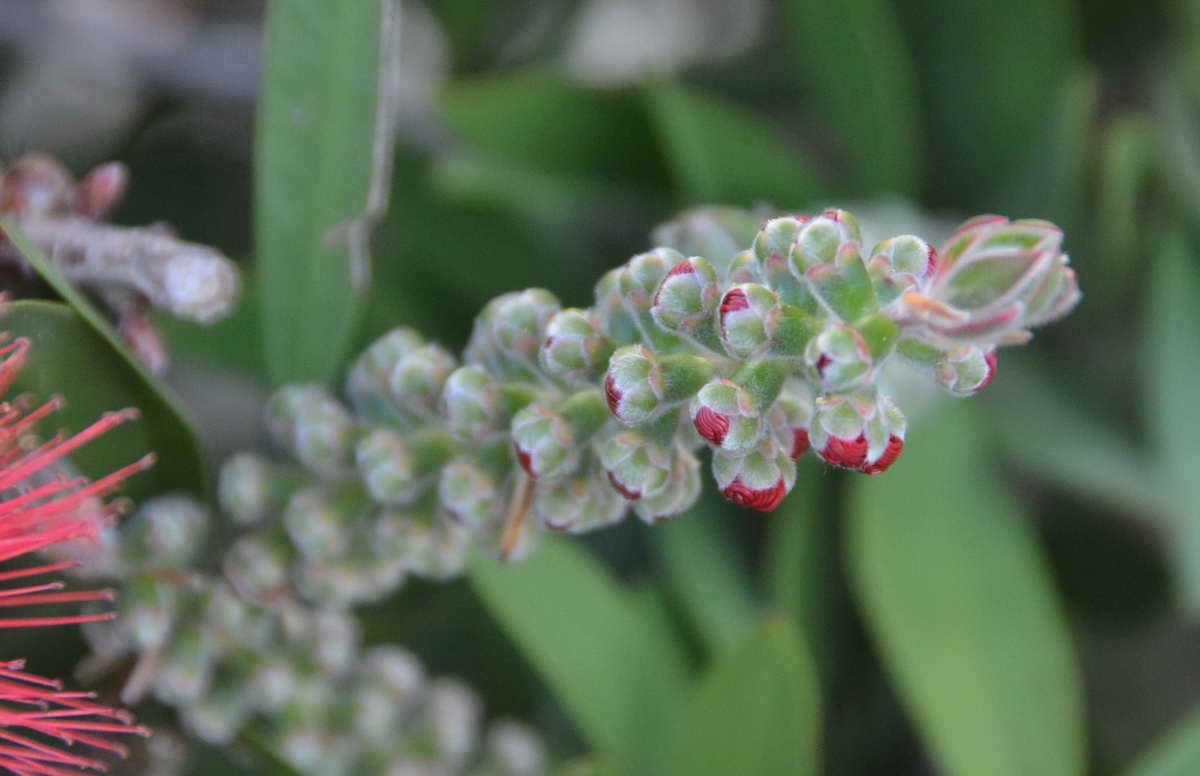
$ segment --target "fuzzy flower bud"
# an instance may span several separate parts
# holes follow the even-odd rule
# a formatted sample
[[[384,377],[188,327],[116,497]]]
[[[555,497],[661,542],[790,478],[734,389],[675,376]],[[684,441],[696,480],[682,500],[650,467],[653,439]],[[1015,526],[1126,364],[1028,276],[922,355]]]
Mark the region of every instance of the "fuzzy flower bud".
[[[430,430],[404,436],[389,429],[376,429],[361,439],[354,452],[357,469],[368,492],[375,502],[385,505],[404,505],[412,502],[432,482],[432,478],[453,456],[456,446],[452,438],[440,431]]]
[[[575,474],[556,478],[538,485],[534,498],[534,509],[542,525],[551,530],[573,533],[581,533],[614,524],[624,518],[627,506],[625,499],[609,485],[605,471],[594,463]]]
[[[857,255],[860,249],[861,235],[856,219],[845,210],[829,210],[801,224],[791,244],[788,263],[797,279],[803,279],[813,267],[835,264],[839,256],[851,250]]]
[[[534,730],[523,724],[510,720],[502,720],[493,723],[488,732],[484,744],[486,762],[490,763],[500,776],[538,776],[546,772],[548,759],[544,744]]]
[[[650,497],[637,500],[633,503],[634,510],[643,522],[650,524],[674,517],[690,509],[699,497],[702,487],[702,480],[699,461],[691,452],[678,446],[672,460],[672,470],[666,486],[656,494]]]
[[[513,444],[519,463],[531,477],[552,476],[557,473],[573,470],[578,465],[578,455],[581,447],[608,419],[605,403],[597,390],[589,389],[575,394],[554,408],[539,404],[528,405],[514,416],[512,424]]]
[[[906,425],[902,414],[890,399],[882,395],[874,398],[856,395],[827,397],[820,402],[810,430],[810,437],[813,448],[821,458],[829,464],[869,474],[877,474],[887,469],[899,456],[903,448]]]
[[[764,512],[773,511],[794,485],[796,473],[795,465],[788,453],[773,436],[767,436],[760,445],[745,456],[730,456],[718,451],[713,455],[713,475],[719,489],[726,498],[740,505]]]
[[[537,363],[538,351],[544,341],[546,326],[549,320],[560,308],[560,303],[554,295],[543,289],[533,289],[505,294],[492,300],[478,317],[464,359],[468,364],[502,363],[506,379],[528,379]]]
[[[192,498],[180,495],[165,495],[146,501],[134,517],[127,523],[121,547],[125,554],[127,562],[136,567],[156,566],[169,568],[186,567],[198,557],[207,538],[212,518],[207,508]]]
[[[874,378],[873,361],[866,339],[855,329],[841,324],[830,324],[809,342],[806,354],[807,363],[818,375],[823,392],[846,392],[856,390],[870,384]]]
[[[601,374],[613,349],[611,341],[603,334],[591,311],[569,308],[558,312],[549,321],[546,328],[546,336],[539,353],[540,365],[549,374],[562,377],[574,383],[591,383]]]
[[[469,535],[464,527],[445,518],[413,512],[383,514],[376,521],[376,538],[381,552],[398,559],[409,572],[421,577],[438,580],[449,579],[459,575],[465,566],[469,549]]]
[[[154,694],[161,701],[170,705],[185,705],[194,703],[204,696],[210,685],[217,660],[217,651],[208,631],[199,623],[184,626],[175,636],[165,656],[155,681]]]
[[[705,258],[693,257],[675,264],[665,275],[654,296],[650,310],[653,320],[666,330],[689,336],[704,334],[711,335],[711,325],[712,314],[720,297],[719,278],[713,266]]]
[[[268,400],[266,411],[267,426],[275,440],[310,470],[322,474],[334,474],[344,471],[349,463],[357,433],[356,423],[343,406],[321,386],[310,384],[284,386]]]
[[[800,229],[807,223],[809,219],[799,216],[786,216],[768,220],[755,237],[752,248],[761,276],[768,286],[779,294],[782,300],[790,304],[804,304],[808,296],[806,286],[791,272],[789,257]]]
[[[397,419],[397,409],[392,402],[391,377],[396,367],[410,353],[424,345],[423,339],[414,329],[398,328],[390,331],[370,345],[351,366],[345,383],[345,392],[356,412],[365,418],[378,422]]]
[[[644,497],[649,498],[661,491],[669,482],[672,470],[673,451],[636,430],[625,430],[611,436],[601,448],[601,462],[607,472],[610,483],[624,498],[634,501]]]
[[[703,256],[709,259],[719,275],[727,275],[732,259],[753,240],[762,218],[756,213],[734,208],[709,206],[692,209],[657,227],[652,234],[652,244],[671,247],[686,256]]]
[[[236,541],[225,554],[223,568],[226,577],[242,597],[251,601],[269,600],[287,588],[289,569],[295,553],[288,538],[280,529],[256,534],[244,535]]]
[[[936,271],[938,264],[937,255],[928,243],[913,235],[902,235],[884,240],[874,247],[867,262],[868,271],[874,281],[881,306],[887,307],[905,293],[918,287]]]
[[[468,458],[457,458],[444,468],[439,480],[438,491],[439,501],[450,516],[472,530],[480,528],[498,515],[503,506],[500,496],[500,484],[494,474]]]
[[[613,415],[626,425],[638,425],[653,420],[695,394],[711,376],[713,368],[708,361],[695,356],[681,355],[658,357],[648,349],[639,345],[621,347],[612,356],[605,379],[605,399]]]
[[[720,302],[718,314],[718,324],[721,340],[730,354],[740,358],[746,358],[757,352],[762,352],[769,345],[775,324],[774,320],[779,314],[779,298],[770,288],[753,283],[744,283],[735,286],[724,294]]]
[[[367,513],[371,506],[356,483],[331,490],[324,486],[318,485],[303,489],[293,495],[283,512],[282,521],[288,535],[303,555],[313,559],[334,559],[342,557],[348,548],[349,538],[347,528],[355,519]]]
[[[302,480],[302,476],[295,472],[288,472],[273,465],[266,459],[253,453],[241,452],[231,457],[222,465],[218,480],[218,500],[223,511],[237,523],[243,525],[251,525],[259,522],[283,506]]]
[[[393,400],[398,407],[420,416],[431,414],[436,406],[447,378],[457,367],[457,362],[453,355],[438,345],[430,344],[412,349],[400,359],[390,374],[388,385]]]
[[[807,383],[793,379],[785,388],[772,409],[770,423],[784,449],[788,450],[792,460],[799,460],[810,448],[809,429],[814,411],[814,403],[812,392]]]
[[[721,378],[710,381],[700,391],[691,404],[690,416],[697,433],[715,448],[733,456],[744,455],[757,446],[763,431],[763,418],[750,393],[731,380]]]

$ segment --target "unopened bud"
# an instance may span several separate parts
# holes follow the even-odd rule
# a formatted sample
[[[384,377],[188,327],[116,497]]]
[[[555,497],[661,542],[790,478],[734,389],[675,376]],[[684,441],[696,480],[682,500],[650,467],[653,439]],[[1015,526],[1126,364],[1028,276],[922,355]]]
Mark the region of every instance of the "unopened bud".
[[[500,419],[501,399],[499,384],[480,366],[464,366],[451,373],[445,384],[442,397],[442,414],[446,418],[447,426],[455,435],[464,440],[479,440],[494,432]]]
[[[355,520],[365,519],[371,505],[356,482],[333,489],[320,485],[304,488],[294,494],[283,511],[282,523],[292,541],[304,556],[317,560],[334,560],[346,554],[349,542],[349,527]]]
[[[704,258],[692,257],[678,263],[669,269],[654,295],[650,311],[654,321],[669,331],[693,337],[699,334],[711,334],[712,315],[720,297],[719,279],[713,266]]]
[[[861,243],[861,236],[857,222],[852,215],[843,210],[829,210],[801,225],[791,246],[788,263],[797,279],[804,279],[809,271],[815,267],[835,264],[840,256],[851,250],[858,255]]]
[[[613,415],[626,425],[639,425],[655,419],[694,395],[712,375],[713,367],[707,360],[691,355],[675,355],[659,358],[648,349],[638,344],[620,348],[611,358],[605,380],[605,399]]]
[[[817,374],[823,392],[849,392],[868,385],[874,380],[873,360],[866,341],[856,329],[841,324],[830,324],[809,342],[806,354],[807,363]]]
[[[688,210],[656,228],[651,236],[653,244],[670,247],[686,256],[703,256],[709,259],[718,273],[723,276],[727,273],[734,256],[753,240],[761,221],[759,214],[736,208],[708,206]]]
[[[207,537],[212,517],[207,508],[191,497],[180,495],[166,495],[147,500],[125,527],[123,547],[128,562],[135,566],[187,567],[197,558]]]
[[[541,404],[528,405],[514,416],[512,424],[513,444],[519,463],[532,478],[547,477],[573,470],[577,465],[582,445],[604,424],[608,417],[604,401],[597,390],[589,389],[577,393],[554,408]]]
[[[391,377],[396,367],[408,354],[424,345],[423,339],[416,331],[406,328],[398,328],[390,331],[370,345],[353,363],[346,378],[345,390],[351,404],[359,415],[369,420],[383,422],[398,419],[398,409],[392,401]]]
[[[635,501],[639,499],[653,497],[669,483],[672,467],[673,451],[637,430],[625,430],[615,434],[606,441],[601,450],[601,462],[607,472],[610,483],[624,498]]]
[[[581,533],[614,524],[624,518],[627,507],[626,500],[609,484],[605,470],[594,462],[573,475],[554,478],[544,483],[539,483],[534,495],[534,509],[542,525],[550,530]]]
[[[286,449],[307,468],[319,474],[335,474],[344,472],[349,465],[354,443],[358,440],[356,423],[343,406],[322,387],[314,384],[299,384],[282,387],[268,400],[266,411],[268,429],[277,442]]]
[[[784,449],[773,436],[767,436],[758,447],[746,455],[735,457],[716,451],[713,457],[713,475],[719,489],[726,498],[742,506],[765,512],[773,511],[794,485],[796,473],[794,461],[789,457],[789,451]]]
[[[223,511],[237,523],[243,525],[251,525],[259,522],[282,507],[301,483],[303,476],[280,468],[261,456],[248,452],[240,452],[231,457],[222,465],[218,479],[218,500]]]
[[[428,416],[436,407],[447,378],[457,367],[457,361],[447,350],[435,344],[429,344],[412,349],[399,360],[389,377],[389,389],[394,402],[399,407],[420,417]]]
[[[763,419],[759,409],[748,392],[731,380],[721,378],[710,381],[699,392],[691,404],[690,415],[697,433],[715,448],[734,456],[745,454],[757,446],[763,431]]]
[[[636,500],[633,505],[634,510],[643,522],[650,524],[674,517],[690,509],[699,497],[702,487],[699,461],[690,451],[677,446],[672,461],[671,473],[666,486],[653,496]]]
[[[499,498],[500,486],[494,474],[471,459],[458,457],[444,468],[439,479],[438,494],[440,502],[450,516],[472,530],[477,529],[496,517],[504,506]]]
[[[109,162],[96,167],[86,174],[77,186],[74,206],[75,211],[86,218],[103,219],[114,210],[127,191],[129,182],[129,170],[122,162]]]
[[[443,432],[432,429],[405,436],[389,429],[377,429],[364,436],[356,447],[355,458],[357,469],[372,499],[382,505],[403,505],[411,503],[433,482],[436,474],[454,455],[456,445],[451,437]]]
[[[720,302],[718,313],[718,326],[722,342],[729,353],[740,358],[746,358],[769,347],[776,318],[779,314],[779,298],[770,288],[752,283],[744,283],[735,286],[726,292]]]
[[[613,350],[612,343],[599,327],[592,312],[569,307],[558,312],[549,320],[546,330],[546,336],[539,353],[540,363],[548,374],[559,376],[576,383],[593,382],[602,372]]]
[[[185,627],[176,634],[165,656],[155,681],[154,690],[155,697],[167,704],[177,706],[189,705],[198,701],[208,691],[216,663],[217,651],[207,630],[199,623]]]
[[[779,437],[780,443],[793,460],[799,460],[810,448],[809,429],[814,411],[814,403],[812,392],[807,383],[797,380],[789,382],[773,407],[770,419],[771,426]]]

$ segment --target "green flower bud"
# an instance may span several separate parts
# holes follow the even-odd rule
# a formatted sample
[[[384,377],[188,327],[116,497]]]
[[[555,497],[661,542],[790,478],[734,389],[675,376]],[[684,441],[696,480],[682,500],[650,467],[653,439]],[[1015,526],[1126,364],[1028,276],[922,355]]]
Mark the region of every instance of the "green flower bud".
[[[739,284],[750,283],[763,284],[766,280],[762,275],[758,258],[752,250],[745,250],[735,255],[730,265],[727,281],[728,284]]]
[[[882,307],[890,306],[905,293],[916,289],[936,271],[938,264],[937,256],[932,247],[922,239],[913,235],[901,235],[883,241],[874,247],[866,263],[868,271],[875,285],[876,294]]]
[[[712,375],[713,367],[708,361],[695,356],[685,355],[657,357],[648,349],[638,344],[618,349],[611,358],[605,381],[605,400],[613,415],[627,425],[638,425],[654,420],[694,395]]]
[[[639,254],[630,259],[617,276],[617,287],[619,291],[619,304],[627,313],[635,330],[633,341],[641,342],[656,351],[669,352],[679,348],[681,343],[679,338],[660,328],[655,322],[650,311],[659,287],[671,268],[684,261],[684,256],[669,248],[659,248],[649,252]],[[625,341],[614,337],[617,342]]]
[[[148,577],[137,576],[125,585],[120,601],[120,626],[131,643],[140,651],[156,648],[165,643],[172,630],[178,606],[177,597],[173,589]]]
[[[297,489],[303,486],[306,479],[303,475],[276,466],[261,456],[248,452],[240,452],[227,459],[220,469],[218,480],[218,501],[223,512],[231,517],[235,523],[248,526],[259,522],[280,509]]]
[[[608,419],[605,403],[597,390],[589,389],[575,394],[555,408],[540,404],[528,405],[514,416],[511,431],[515,450],[519,463],[532,478],[547,477],[572,471],[577,467],[582,446]]]
[[[289,580],[288,573],[294,554],[291,543],[281,526],[274,526],[260,533],[246,535],[238,539],[225,554],[223,565],[225,576],[244,599],[256,602],[271,601],[287,589]]]
[[[350,455],[357,437],[356,424],[340,403],[321,386],[310,384],[284,386],[269,399],[266,412],[268,429],[278,443],[286,449],[307,468],[319,474],[331,475],[343,472],[349,464]]]
[[[461,766],[477,746],[482,709],[482,703],[476,694],[463,683],[453,679],[439,678],[430,683],[428,699],[428,719],[438,755],[443,763],[450,767]]]
[[[715,448],[731,455],[744,455],[757,446],[763,432],[763,418],[751,395],[734,381],[726,379],[715,379],[706,384],[691,403],[690,416],[698,434]]]
[[[591,464],[574,474],[553,479],[538,485],[534,497],[534,509],[541,524],[549,530],[578,534],[617,523],[624,518],[627,506],[625,499],[609,485],[605,470],[594,459]]]
[[[164,657],[154,684],[154,696],[167,705],[181,706],[193,704],[203,697],[210,685],[218,657],[216,648],[207,630],[200,623],[184,626],[175,636]]]
[[[230,667],[222,667],[216,674],[208,691],[194,702],[181,706],[179,712],[184,728],[193,736],[209,744],[228,745],[253,712],[252,699],[248,691],[246,672]]]
[[[601,447],[601,462],[606,471],[611,485],[625,498],[632,501],[657,495],[669,482],[673,466],[673,451],[638,430],[623,430],[611,436]]]
[[[252,606],[243,601],[228,584],[219,580],[212,582],[206,593],[207,600],[204,605],[203,616],[206,628],[222,652],[243,650],[258,651],[266,649],[277,634],[274,620],[261,608]]]
[[[771,411],[770,424],[783,448],[789,451],[789,457],[796,461],[810,449],[809,429],[815,409],[814,398],[808,383],[800,380],[791,380],[786,385]]]
[[[447,519],[414,513],[393,512],[382,515],[376,520],[376,537],[382,552],[400,561],[408,572],[421,577],[437,580],[451,579],[461,574],[467,560],[470,536],[465,528]]]
[[[391,748],[395,745],[397,732],[403,729],[425,686],[426,679],[423,666],[410,652],[391,645],[378,645],[366,651],[355,671],[354,685],[353,724],[357,737],[372,746]]]
[[[758,263],[761,276],[767,285],[778,294],[785,303],[796,305],[805,305],[809,298],[807,286],[792,274],[789,257],[801,228],[808,223],[808,219],[792,215],[768,220],[755,237],[752,250]]]
[[[776,320],[780,314],[780,305],[778,296],[766,286],[750,283],[743,283],[732,287],[722,297],[718,313],[718,327],[725,349],[732,355],[739,358],[746,358],[765,351],[770,344]]]
[[[853,325],[863,318],[879,310],[879,301],[876,295],[873,281],[859,253],[858,242],[847,242],[842,244],[832,263],[818,265],[809,269],[805,277],[813,293],[823,306],[845,323]]]
[[[711,317],[720,297],[719,277],[713,267],[705,258],[693,257],[684,260],[670,268],[655,293],[650,310],[653,320],[664,329],[686,336],[712,339]]]
[[[179,495],[166,495],[147,500],[125,527],[122,546],[128,563],[135,567],[153,566],[171,568],[188,566],[197,558],[207,537],[212,517],[204,506],[190,497]]]
[[[367,491],[375,502],[385,505],[403,505],[411,503],[433,482],[433,478],[453,456],[456,446],[452,438],[440,431],[429,430],[406,436],[387,429],[377,429],[364,436],[355,450],[356,465]]]
[[[602,276],[595,287],[595,304],[593,308],[596,316],[596,321],[603,333],[615,345],[640,342],[639,320],[627,306],[620,287],[624,266],[611,270]]]
[[[788,259],[793,274],[802,281],[813,267],[835,264],[840,256],[852,251],[855,256],[860,252],[861,236],[857,222],[848,212],[841,210],[827,210],[822,214],[809,220],[801,225],[792,243]]]
[[[457,458],[444,468],[439,480],[438,493],[440,503],[450,516],[461,523],[470,530],[478,529],[490,521],[498,518],[505,505],[500,497],[501,489],[498,479],[491,471],[468,458]]]
[[[691,508],[699,497],[702,487],[699,460],[689,451],[678,446],[672,460],[671,474],[666,486],[653,496],[637,500],[633,504],[634,510],[643,522],[650,524],[679,515]]]
[[[484,742],[484,767],[498,776],[539,776],[548,771],[548,757],[545,745],[534,729],[521,723],[510,720],[502,719],[491,724]]]
[[[547,326],[545,339],[539,353],[540,364],[547,374],[561,377],[573,383],[592,383],[602,372],[614,347],[599,327],[593,313],[575,308],[568,308],[560,311],[551,318]]]
[[[352,406],[359,415],[374,422],[388,422],[398,418],[397,408],[393,403],[391,387],[391,376],[397,365],[411,352],[424,345],[424,340],[416,331],[406,328],[399,328],[391,331],[370,345],[354,363],[347,376],[345,390]]]
[[[718,451],[713,455],[713,475],[719,489],[726,498],[740,505],[765,512],[774,511],[794,485],[796,472],[794,463],[787,450],[771,435],[767,435],[758,447],[746,455],[734,457]]]
[[[401,358],[389,376],[388,385],[391,397],[397,406],[419,417],[429,417],[437,406],[445,381],[458,365],[454,356],[439,345],[429,344],[411,350]]]
[[[345,556],[349,545],[349,526],[356,520],[367,519],[371,505],[356,482],[334,489],[319,485],[300,490],[290,499],[282,514],[282,523],[295,546],[305,557],[316,560],[333,560]]]
[[[875,379],[874,364],[866,341],[856,329],[838,324],[830,324],[810,341],[806,355],[807,362],[817,375],[823,392],[848,392],[870,385]]]

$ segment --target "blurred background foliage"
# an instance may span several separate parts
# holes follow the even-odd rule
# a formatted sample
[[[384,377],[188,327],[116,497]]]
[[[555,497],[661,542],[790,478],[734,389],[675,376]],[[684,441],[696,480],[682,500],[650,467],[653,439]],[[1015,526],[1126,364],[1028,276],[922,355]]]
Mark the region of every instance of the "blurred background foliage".
[[[599,275],[647,246],[650,229],[683,207],[711,203],[805,211],[845,205],[875,234],[912,231],[937,240],[956,219],[984,211],[1059,222],[1086,295],[1081,307],[1019,354],[1002,353],[997,381],[974,402],[937,402],[913,418],[908,452],[885,478],[855,478],[806,463],[791,499],[766,518],[708,499],[683,519],[650,530],[632,521],[505,568],[483,562],[466,582],[409,585],[392,600],[360,611],[368,643],[397,641],[414,649],[432,670],[471,681],[492,713],[517,715],[541,727],[562,762],[594,752],[636,774],[1200,774],[1200,99],[1200,5],[1184,0],[1100,4],[1062,0],[728,0],[445,0],[403,3],[389,111],[395,137],[389,208],[376,227],[369,284],[339,283],[348,259],[314,238],[366,207],[374,147],[379,7],[363,0],[277,0],[265,33],[263,3],[238,0],[0,0],[0,151],[50,151],[79,171],[111,157],[131,165],[134,185],[117,223],[169,222],[187,239],[213,244],[244,263],[248,287],[235,318],[209,328],[163,319],[175,364],[168,379],[196,420],[209,459],[263,444],[256,414],[267,391],[287,378],[331,379],[351,354],[391,326],[410,325],[457,350],[489,297],[529,285],[551,289],[568,305],[586,306]],[[120,356],[84,344],[88,375],[69,351],[36,361],[39,384],[120,404],[164,402]],[[174,456],[193,456],[190,427],[158,432],[166,473]],[[48,648],[66,672],[83,649],[74,635]],[[282,134],[280,115],[309,110],[311,132]],[[113,437],[108,454],[131,460],[146,438]],[[238,769],[213,752],[194,772]],[[605,773],[598,760],[580,759],[571,773]],[[56,326],[82,326],[55,307]]]

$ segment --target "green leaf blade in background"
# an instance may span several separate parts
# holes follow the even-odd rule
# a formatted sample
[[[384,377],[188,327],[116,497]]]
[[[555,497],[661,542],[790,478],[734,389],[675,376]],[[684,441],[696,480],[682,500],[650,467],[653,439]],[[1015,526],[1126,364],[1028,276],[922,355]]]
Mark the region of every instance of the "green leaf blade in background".
[[[739,547],[725,531],[724,521],[736,516],[710,495],[680,518],[654,527],[653,538],[664,580],[707,649],[717,651],[739,638],[754,621],[755,603],[750,583],[739,557]]]
[[[1078,22],[1073,5],[1065,0],[978,0],[968,3],[957,0],[900,0],[895,7],[916,66],[916,82],[920,86],[929,156],[938,161],[926,186],[935,205],[949,205],[962,210],[988,211],[997,209],[996,195],[1006,181],[1034,154],[1060,109],[1055,99],[1062,91],[1079,48]]]
[[[637,596],[634,590],[622,587],[578,542],[548,537],[531,557],[509,566],[481,557],[471,570],[472,586],[489,611],[555,693],[590,744],[633,776],[663,773],[669,727],[685,695],[686,656],[653,600]]]
[[[256,129],[255,229],[257,283],[261,297],[266,356],[274,384],[305,380],[326,380],[332,377],[351,341],[365,286],[359,274],[364,271],[365,245],[352,247],[350,224],[369,225],[371,189],[377,175],[385,175],[378,152],[386,147],[380,139],[380,75],[384,60],[385,21],[390,0],[330,3],[325,0],[276,0],[268,4],[264,49],[264,66]]]
[[[695,88],[678,83],[664,81],[645,86],[646,99],[664,153],[680,191],[690,204],[719,203],[751,207],[765,202],[784,208],[810,206],[828,195],[828,187],[802,150],[787,142],[779,130],[757,115]]]
[[[817,676],[796,626],[789,620],[777,617],[765,620],[719,653],[713,666],[701,680],[679,720],[673,752],[671,776],[775,776],[782,774],[801,776],[820,773],[821,714]]]
[[[1200,405],[1197,401],[1197,389],[1200,384],[1200,351],[1195,340],[1200,328],[1200,279],[1194,254],[1182,233],[1174,232],[1165,237],[1156,257],[1149,285],[1148,330],[1145,339],[1146,394],[1143,405],[1155,447],[1167,513],[1168,547],[1173,551],[1179,596],[1185,609],[1193,615],[1200,611],[1200,444]]]
[[[1194,713],[1156,741],[1124,772],[1124,776],[1194,776],[1200,772],[1200,713]]]
[[[890,193],[911,194],[915,188],[921,150],[913,66],[892,5],[884,0],[842,0],[836,3],[819,0],[790,0],[787,5],[794,53],[799,62],[802,82],[812,87],[812,97],[846,155],[857,194],[875,196]]]
[[[15,337],[27,337],[32,343],[28,360],[11,394],[30,393],[38,404],[56,394],[66,398],[66,406],[41,424],[41,432],[48,437],[57,427],[78,433],[106,412],[134,406],[142,413],[140,419],[120,426],[71,455],[71,462],[93,480],[154,452],[159,459],[154,467],[128,480],[122,493],[138,500],[166,492],[184,492],[203,498],[206,494],[204,459],[192,428],[161,385],[131,364],[71,306],[52,302],[25,300],[9,304],[0,326]]]
[[[1085,771],[1085,734],[1082,691],[1070,634],[1046,564],[1025,516],[993,475],[982,426],[969,404],[947,404],[934,422],[913,429],[904,455],[886,476],[858,479],[851,509],[847,548],[852,579],[869,630],[922,738],[942,772],[950,776],[1078,776]]]

